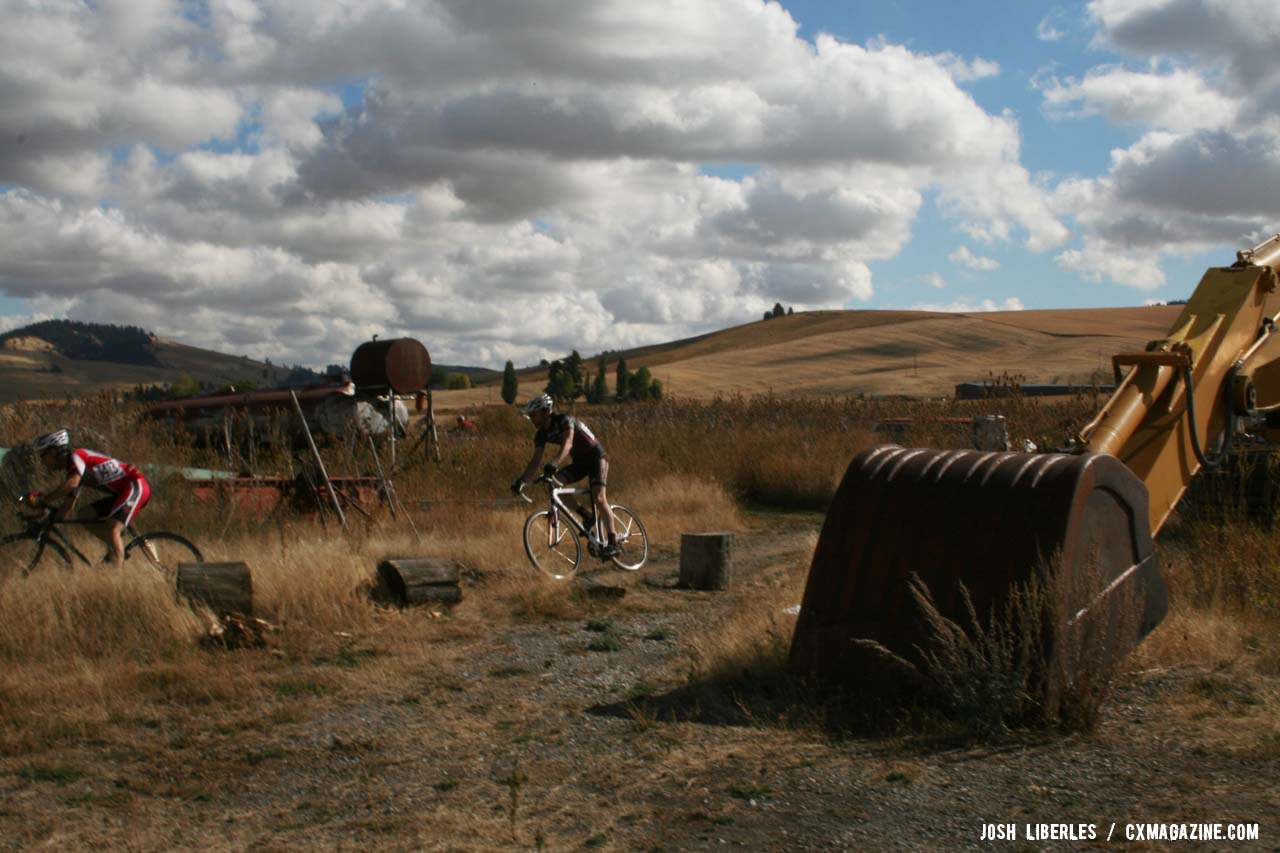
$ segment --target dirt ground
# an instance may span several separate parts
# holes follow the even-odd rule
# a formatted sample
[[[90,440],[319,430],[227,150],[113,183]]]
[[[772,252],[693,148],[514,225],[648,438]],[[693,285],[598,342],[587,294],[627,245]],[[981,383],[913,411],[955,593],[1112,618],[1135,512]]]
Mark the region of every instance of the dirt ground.
[[[738,539],[733,590],[712,594],[674,589],[678,555],[660,552],[638,576],[608,571],[595,579],[627,589],[623,599],[589,598],[568,619],[542,613],[482,630],[423,612],[391,613],[371,636],[335,637],[332,654],[300,656],[280,649],[212,653],[229,686],[188,683],[166,685],[167,705],[124,713],[26,753],[0,756],[0,845],[6,849],[201,850],[736,850],[769,851],[1099,847],[1280,850],[1280,739],[1258,739],[1259,727],[1273,727],[1279,679],[1186,667],[1131,672],[1092,734],[1012,740],[997,747],[953,747],[907,737],[845,738],[802,723],[740,706],[706,708],[689,688],[690,642],[799,565],[807,565],[820,517],[788,516],[782,524],[757,519]],[[1259,823],[1257,842],[1126,842],[1126,824]],[[1095,825],[1094,841],[1028,841],[1027,825]],[[1015,841],[982,841],[983,824],[1016,824]],[[486,594],[483,579],[467,585],[468,598]],[[430,641],[398,645],[394,638],[421,636]]]

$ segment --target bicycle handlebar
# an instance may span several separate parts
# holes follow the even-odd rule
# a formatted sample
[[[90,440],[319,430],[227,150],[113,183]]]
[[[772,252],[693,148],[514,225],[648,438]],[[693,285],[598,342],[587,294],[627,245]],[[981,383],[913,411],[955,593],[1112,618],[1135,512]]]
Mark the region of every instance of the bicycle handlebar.
[[[551,486],[552,488],[563,487],[565,484],[553,475],[542,474],[532,481],[532,483],[545,483]],[[534,503],[533,499],[526,495],[524,490],[528,483],[523,483],[516,495],[521,498],[527,503]]]

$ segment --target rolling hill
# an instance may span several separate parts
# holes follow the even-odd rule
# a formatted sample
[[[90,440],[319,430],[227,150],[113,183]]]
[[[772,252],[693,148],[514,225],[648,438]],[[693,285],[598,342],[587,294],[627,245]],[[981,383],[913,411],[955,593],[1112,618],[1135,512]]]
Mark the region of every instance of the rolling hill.
[[[165,385],[186,374],[199,382],[215,386],[252,381],[260,387],[269,387],[284,382],[291,368],[184,345],[136,330],[124,346],[115,346],[106,330],[115,329],[94,324],[66,324],[61,328],[50,328],[50,324],[41,323],[0,335],[0,403],[82,396],[105,390],[131,390],[138,386]],[[76,327],[73,334],[67,334],[67,325]]]
[[[617,357],[625,358],[631,371],[646,366],[670,394],[687,399],[770,393],[784,397],[823,395],[879,395],[948,396],[960,382],[978,382],[1007,374],[1031,383],[1074,383],[1109,377],[1111,354],[1142,348],[1147,341],[1165,335],[1182,307],[1178,306],[1046,310],[960,314],[902,311],[814,311],[761,320],[693,337],[609,354],[607,382],[612,390]],[[84,395],[95,391],[171,382],[182,374],[215,385],[253,380],[262,388],[282,383],[290,369],[149,336],[148,349],[155,363],[128,363],[66,354],[64,341],[51,341],[27,329],[0,335],[0,402]],[[477,386],[466,390],[434,392],[437,408],[448,412],[501,401],[499,372],[465,368]],[[518,370],[521,400],[545,386],[546,368]],[[589,357],[585,366],[594,372],[597,359]]]
[[[1086,383],[1096,375],[1109,382],[1111,354],[1142,349],[1147,341],[1166,335],[1182,306],[1151,306],[1123,308],[1046,310],[963,314],[899,311],[829,311],[805,312],[746,324],[692,338],[621,352],[607,357],[608,381],[612,389],[616,359],[623,356],[632,372],[642,366],[663,382],[666,393],[686,399],[711,399],[719,395],[772,393],[782,397],[825,395],[882,395],[943,396],[952,394],[957,383],[982,381],[1007,374],[1030,383]],[[499,401],[500,381],[461,391],[440,391],[435,394],[436,407],[446,411]],[[546,368],[518,370],[521,400],[546,385]],[[586,365],[594,371],[595,358]]]

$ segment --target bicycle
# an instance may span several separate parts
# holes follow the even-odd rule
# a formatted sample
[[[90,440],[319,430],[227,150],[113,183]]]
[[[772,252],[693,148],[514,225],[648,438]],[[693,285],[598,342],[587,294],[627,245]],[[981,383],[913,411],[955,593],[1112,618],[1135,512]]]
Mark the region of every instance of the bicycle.
[[[598,514],[590,531],[563,500],[564,495],[590,494],[589,487],[569,487],[554,477],[543,474],[535,482],[547,485],[548,508],[531,513],[525,521],[523,539],[526,553],[536,569],[557,580],[570,578],[577,572],[583,561],[582,539],[587,541],[587,554],[627,571],[637,571],[646,563],[649,549],[647,534],[638,516],[631,509],[619,504],[610,504],[614,517],[618,553],[611,557],[603,556],[606,543],[604,520]],[[535,502],[525,494],[522,487],[519,494],[528,503]]]
[[[35,569],[46,554],[51,554],[62,568],[69,570],[73,567],[72,555],[84,564],[92,567],[93,561],[77,548],[58,527],[62,525],[87,525],[99,523],[101,519],[57,519],[55,513],[46,510],[34,515],[36,511],[26,506],[26,497],[20,497],[18,515],[25,525],[24,530],[0,538],[0,564],[7,562],[6,555],[17,555],[24,553],[32,554],[21,572],[25,576]],[[124,545],[124,558],[127,562],[132,556],[140,554],[145,563],[161,573],[171,584],[176,582],[178,564],[182,562],[204,562],[203,555],[195,545],[181,535],[166,531],[140,533],[131,526],[126,531],[133,537]]]

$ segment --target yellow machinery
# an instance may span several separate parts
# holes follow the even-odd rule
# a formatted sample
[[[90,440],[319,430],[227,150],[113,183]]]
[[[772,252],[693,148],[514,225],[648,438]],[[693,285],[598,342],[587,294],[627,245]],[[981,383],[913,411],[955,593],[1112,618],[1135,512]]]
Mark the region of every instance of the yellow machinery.
[[[911,449],[890,445],[875,446],[854,457],[829,509],[814,555],[791,650],[792,670],[822,678],[857,682],[876,677],[882,658],[867,652],[868,639],[911,661],[929,638],[907,583],[913,574],[925,583],[941,613],[965,625],[961,583],[982,618],[1007,601],[1012,590],[1052,565],[1059,566],[1059,612],[1074,620],[1088,612],[1108,614],[1106,625],[1138,624],[1107,640],[1109,657],[1125,653],[1164,618],[1168,598],[1151,542],[1201,467],[1215,464],[1250,418],[1280,407],[1280,336],[1265,308],[1280,269],[1280,233],[1251,250],[1239,252],[1234,266],[1208,270],[1166,338],[1149,343],[1144,351],[1113,356],[1118,388],[1096,418],[1076,436],[1070,452],[1031,454]],[[1139,619],[1124,621],[1116,611],[1122,604],[1140,609]]]

